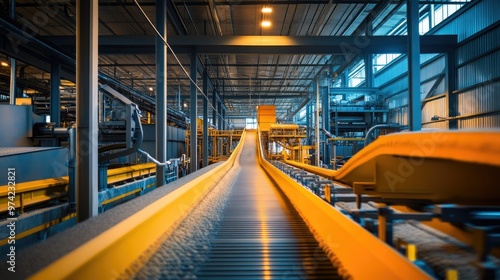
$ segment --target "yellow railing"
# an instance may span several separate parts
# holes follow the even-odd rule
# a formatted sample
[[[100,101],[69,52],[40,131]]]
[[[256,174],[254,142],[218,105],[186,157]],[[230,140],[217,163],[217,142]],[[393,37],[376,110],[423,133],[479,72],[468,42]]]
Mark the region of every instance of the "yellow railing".
[[[15,192],[15,196],[10,196],[14,199],[9,201],[9,192],[8,185],[0,186],[0,213],[6,212],[8,209],[8,201],[13,202],[18,211],[23,212],[24,208],[56,199],[60,199],[66,196],[68,191],[68,175],[60,178],[54,178],[25,182],[16,184]],[[112,169],[108,170],[108,184],[114,184],[118,183],[142,176],[149,175],[155,173],[155,163],[145,163],[136,165]]]
[[[302,186],[271,164],[265,159],[259,141],[257,142],[259,161],[264,170],[269,174],[291,202],[312,230],[322,246],[327,251],[333,252],[338,259],[329,254],[333,261],[340,263],[344,271],[351,275],[353,279],[429,279],[430,277],[397,252],[336,209]]]
[[[148,205],[144,205],[143,209],[132,216],[109,229],[53,263],[41,271],[32,276],[32,279],[92,279],[97,275],[104,280],[114,278],[125,270],[142,254],[161,237],[173,231],[177,225],[216,183],[230,170],[240,153],[245,134],[243,133],[241,141],[228,160],[220,164],[209,172],[199,176],[167,195]]]

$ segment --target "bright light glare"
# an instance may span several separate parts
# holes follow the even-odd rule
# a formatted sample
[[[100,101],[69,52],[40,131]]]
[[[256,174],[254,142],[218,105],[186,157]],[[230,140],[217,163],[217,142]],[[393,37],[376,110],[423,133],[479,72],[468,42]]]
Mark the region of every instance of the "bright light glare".
[[[266,6],[262,8],[262,13],[271,13],[272,12],[272,8],[270,7],[266,7]]]
[[[271,26],[271,22],[269,21],[262,21],[262,27],[270,27]]]
[[[6,67],[10,66],[9,65],[7,62],[3,62],[2,60],[1,65],[1,66]]]

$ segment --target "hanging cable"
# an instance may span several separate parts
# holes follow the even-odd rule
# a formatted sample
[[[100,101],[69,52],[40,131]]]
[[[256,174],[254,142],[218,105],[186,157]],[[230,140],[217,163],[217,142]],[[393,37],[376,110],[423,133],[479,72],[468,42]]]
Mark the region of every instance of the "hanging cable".
[[[171,47],[166,40],[157,29],[145,12],[138,2],[137,0],[134,0],[135,3],[140,10],[143,15],[155,32],[159,38],[160,38],[170,51],[177,62],[186,76],[190,81],[198,90],[203,96],[207,101],[207,102],[213,110],[217,112],[216,115],[220,116],[224,121],[227,125],[228,124],[227,120],[224,119],[222,115],[218,113],[214,105],[210,101],[206,93],[203,92],[203,91],[191,77]],[[194,105],[192,103],[191,106],[193,106]],[[196,103],[194,106],[197,106]]]

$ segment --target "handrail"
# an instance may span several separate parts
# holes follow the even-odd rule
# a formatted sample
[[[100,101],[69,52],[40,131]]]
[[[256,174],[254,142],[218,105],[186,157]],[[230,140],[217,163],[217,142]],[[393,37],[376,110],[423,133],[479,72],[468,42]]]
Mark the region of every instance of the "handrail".
[[[114,278],[128,267],[144,252],[161,237],[173,231],[176,226],[211,188],[231,169],[240,153],[244,142],[245,134],[244,132],[241,140],[227,161],[222,163],[207,173],[201,175],[153,203],[146,206],[139,212],[114,226],[48,266],[31,277],[31,279],[92,279],[97,275],[101,278]],[[168,229],[163,231],[158,228]]]
[[[305,188],[271,164],[264,157],[260,141],[257,145],[258,151],[258,159],[261,166],[285,194],[306,222],[324,250],[328,252],[333,252],[333,254],[328,254],[333,263],[340,263],[342,267],[341,271],[346,271],[354,279],[431,279],[428,275],[392,248],[344,215],[339,211]]]

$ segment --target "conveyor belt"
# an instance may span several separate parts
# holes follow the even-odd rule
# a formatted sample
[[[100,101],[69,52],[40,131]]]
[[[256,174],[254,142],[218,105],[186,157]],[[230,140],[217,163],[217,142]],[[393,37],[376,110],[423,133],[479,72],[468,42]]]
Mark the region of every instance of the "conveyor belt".
[[[257,155],[255,149],[256,132],[247,132],[242,137],[244,144],[240,143],[227,161],[219,164],[208,173],[201,173],[183,186],[143,207],[134,214],[63,256],[35,274],[31,279],[74,279],[115,278],[120,275],[128,274],[130,279],[136,270],[144,268],[159,271],[163,277],[150,277],[144,274],[137,275],[138,279],[165,279],[185,275],[182,279],[241,279],[335,279],[339,277],[331,262],[338,266],[340,275],[357,279],[429,279],[427,275],[400,254],[334,208],[303,187],[264,159],[259,145]],[[157,256],[159,245],[174,256],[171,262],[182,272],[186,271],[191,273],[173,274],[162,252]],[[201,225],[199,229],[183,230],[182,225]],[[214,187],[216,181],[229,182],[238,175],[233,185],[225,183]],[[174,238],[175,234],[188,237],[181,240]],[[177,249],[179,244],[186,244],[185,248]],[[328,250],[328,257],[321,249]],[[204,221],[216,221],[210,225]],[[136,265],[146,262],[142,268]],[[313,237],[308,228],[313,228]],[[272,181],[264,174],[269,174]]]
[[[340,278],[325,254],[321,249],[306,225],[282,192],[277,189],[257,163],[255,147],[255,133],[248,133],[245,142],[240,159],[241,172],[238,176],[232,189],[216,239],[212,243],[212,247],[209,260],[201,269],[198,274],[199,279],[235,279],[239,278],[254,279],[296,278],[303,279],[335,279]]]

